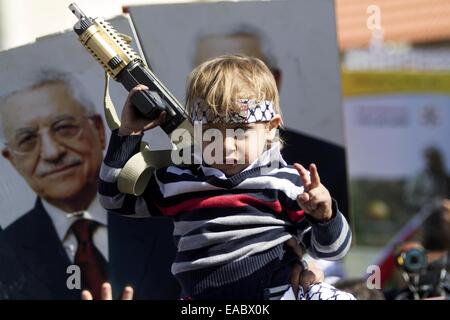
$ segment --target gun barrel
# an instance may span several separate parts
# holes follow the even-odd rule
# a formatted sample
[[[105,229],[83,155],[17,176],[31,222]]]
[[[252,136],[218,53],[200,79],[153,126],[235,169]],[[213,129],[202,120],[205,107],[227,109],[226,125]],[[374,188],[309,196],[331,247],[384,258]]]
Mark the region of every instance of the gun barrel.
[[[141,93],[135,100],[135,105],[142,114],[150,118],[156,116],[163,110],[167,111],[166,122],[160,126],[166,133],[170,134],[185,121],[187,117],[183,107],[169,91],[164,86],[161,82],[145,65],[140,58],[122,35],[117,32],[112,25],[101,18],[92,19],[84,14],[74,2],[68,6],[74,15],[79,19],[74,26],[74,31],[78,34],[79,40],[112,78],[120,82],[129,91],[138,84],[143,84],[147,86],[150,92],[146,93]]]
[[[75,16],[79,19],[87,18],[87,17],[81,10],[77,5],[76,3],[71,3],[68,7]]]

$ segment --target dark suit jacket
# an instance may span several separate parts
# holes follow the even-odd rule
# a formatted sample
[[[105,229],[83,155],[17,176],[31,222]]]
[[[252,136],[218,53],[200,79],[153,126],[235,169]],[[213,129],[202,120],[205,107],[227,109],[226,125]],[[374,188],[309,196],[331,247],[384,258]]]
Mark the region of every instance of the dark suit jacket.
[[[4,250],[0,250],[0,259],[6,258],[15,262],[7,266],[0,264],[0,284],[3,283],[3,291],[11,287],[10,293],[6,292],[6,297],[22,299],[80,299],[80,290],[68,290],[66,283],[70,274],[66,273],[67,267],[72,264],[67,255],[52,223],[40,200],[37,199],[35,207],[5,229],[0,237]],[[114,296],[119,297],[124,285],[132,285],[135,291],[135,299],[177,299],[179,295],[179,286],[170,271],[171,264],[175,256],[175,248],[172,238],[173,225],[170,220],[163,218],[129,218],[108,212],[108,231],[109,251],[108,276],[114,291]]]

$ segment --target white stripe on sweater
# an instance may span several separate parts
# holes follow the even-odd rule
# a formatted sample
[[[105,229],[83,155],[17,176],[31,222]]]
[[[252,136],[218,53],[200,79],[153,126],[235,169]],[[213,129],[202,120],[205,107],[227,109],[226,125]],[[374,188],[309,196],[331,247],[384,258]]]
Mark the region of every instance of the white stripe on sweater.
[[[316,240],[314,232],[312,232],[311,241],[312,246],[314,247],[316,251],[323,253],[330,253],[335,252],[342,246],[346,239],[349,228],[348,224],[343,216],[338,212],[339,213],[336,213],[340,215],[343,222],[343,226],[341,230],[341,232],[339,236],[334,242],[329,245],[323,246],[325,245],[322,245]]]
[[[221,190],[225,188],[217,187],[203,181],[180,181],[169,183],[162,183],[158,178],[156,174],[155,176],[156,180],[160,189],[161,194],[166,198],[169,197],[179,195],[186,193],[205,191],[212,190]]]
[[[270,249],[292,238],[292,235],[286,233],[286,234],[274,240],[268,241],[264,241],[256,243],[251,244],[234,251],[222,254],[207,257],[198,259],[193,261],[179,262],[173,262],[171,270],[174,275],[175,274],[192,270],[207,268],[226,263],[232,261],[236,261],[257,253]]]
[[[181,236],[194,230],[206,224],[216,224],[234,226],[247,224],[251,224],[274,225],[285,226],[292,225],[289,221],[285,221],[277,218],[272,215],[262,212],[257,215],[238,214],[236,215],[219,217],[212,219],[208,220],[188,221],[179,221],[174,223],[174,227],[173,236]]]
[[[283,192],[292,200],[296,200],[297,196],[304,192],[304,187],[295,185],[294,183],[286,179],[282,178],[273,177],[267,176],[261,176],[255,177],[248,178],[232,189],[275,189]]]
[[[274,189],[282,191],[292,200],[296,200],[298,194],[303,193],[304,187],[302,186],[298,186],[286,179],[269,176],[259,176],[257,177],[247,178],[239,184],[232,188],[235,189]],[[204,191],[215,190],[224,190],[225,188],[212,185],[210,183],[203,181],[182,181],[167,183],[162,183],[156,175],[156,180],[159,186],[161,192],[165,198],[182,194],[187,193]]]
[[[284,226],[270,226],[254,228],[245,228],[244,224],[242,229],[217,232],[208,232],[187,236],[182,237],[178,243],[178,252],[197,249],[209,246],[218,243],[222,243],[233,240],[243,238],[254,235],[273,230],[278,229],[284,230]]]
[[[294,168],[286,167],[282,167],[284,168],[276,168],[272,171],[266,174],[271,175],[272,175],[280,173],[287,173],[292,174],[298,176],[300,176],[299,175],[298,171]],[[309,174],[309,171],[308,172]]]
[[[179,168],[175,166],[169,166],[168,168],[167,166],[166,172],[169,173],[180,175],[185,174],[189,174],[187,175],[193,176],[192,172],[190,170],[184,169]]]
[[[352,236],[351,234],[349,240],[342,252],[337,255],[329,257],[323,258],[324,259],[332,261],[336,260],[340,260],[341,259],[346,255],[350,248],[352,241]],[[321,258],[319,257],[318,257],[319,259]]]
[[[101,166],[101,167],[99,175],[100,179],[106,182],[111,183],[115,183],[122,169],[123,168],[114,168],[109,166],[103,162]]]

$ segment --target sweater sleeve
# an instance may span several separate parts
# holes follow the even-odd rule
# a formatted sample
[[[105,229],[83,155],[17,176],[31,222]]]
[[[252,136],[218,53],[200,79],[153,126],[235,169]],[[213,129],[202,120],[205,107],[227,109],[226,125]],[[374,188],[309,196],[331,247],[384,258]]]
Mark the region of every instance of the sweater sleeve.
[[[159,190],[156,181],[155,172],[152,176],[144,192],[141,196],[136,196],[129,194],[121,193],[118,188],[117,183],[118,176],[124,166],[130,158],[139,152],[143,135],[118,136],[118,129],[112,131],[108,148],[100,170],[98,189],[98,195],[100,204],[107,210],[124,215],[141,216],[159,216],[160,214],[157,206],[150,195],[150,190]]]
[[[338,260],[344,257],[349,250],[351,245],[352,233],[348,223],[343,215],[338,209],[336,201],[333,198],[332,203],[333,216],[329,221],[323,222],[319,222],[308,216],[306,218],[311,226],[301,234],[301,241],[313,258],[329,260]]]

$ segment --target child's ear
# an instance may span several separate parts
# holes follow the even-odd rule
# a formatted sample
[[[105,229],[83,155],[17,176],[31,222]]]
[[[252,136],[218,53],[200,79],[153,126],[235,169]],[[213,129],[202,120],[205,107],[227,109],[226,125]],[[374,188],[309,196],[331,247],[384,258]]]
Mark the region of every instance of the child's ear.
[[[278,128],[282,123],[282,119],[280,115],[278,114],[277,114],[270,120],[269,125],[269,130],[271,130],[275,128]]]
[[[277,134],[277,130],[282,123],[282,119],[280,115],[276,114],[269,122],[269,127],[268,125],[269,134],[268,138],[269,140],[273,140]]]

